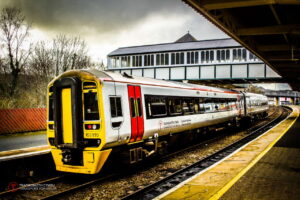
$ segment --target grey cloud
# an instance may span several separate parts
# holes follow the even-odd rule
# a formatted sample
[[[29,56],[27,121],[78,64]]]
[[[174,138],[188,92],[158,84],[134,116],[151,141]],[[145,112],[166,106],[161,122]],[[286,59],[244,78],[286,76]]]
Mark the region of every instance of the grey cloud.
[[[168,15],[169,14],[186,14],[193,11],[189,8],[180,0],[5,0],[0,5],[4,6],[8,4],[10,5],[14,5],[21,8],[29,21],[33,22],[33,24],[39,28],[48,30],[73,32],[92,29],[102,33],[116,31],[132,26],[135,24],[140,22],[148,16],[158,14]]]

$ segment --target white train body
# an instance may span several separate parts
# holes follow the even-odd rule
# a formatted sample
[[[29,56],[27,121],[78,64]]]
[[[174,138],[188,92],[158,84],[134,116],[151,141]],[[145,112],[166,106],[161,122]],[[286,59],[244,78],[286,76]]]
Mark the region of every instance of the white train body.
[[[67,118],[68,116],[62,116],[58,112],[66,113],[67,111],[51,110],[52,105],[49,106],[48,113],[54,112],[54,120],[48,119],[48,125],[54,124],[54,130],[48,129],[49,144],[54,148],[52,152],[58,170],[80,173],[98,173],[106,159],[106,158],[101,159],[91,167],[85,166],[85,153],[93,153],[105,151],[121,146],[134,144],[134,149],[142,150],[147,153],[142,146],[149,141],[157,142],[164,137],[172,137],[173,134],[182,133],[194,129],[203,130],[209,127],[217,127],[221,124],[235,123],[244,118],[264,115],[268,109],[267,97],[263,95],[250,93],[242,93],[237,91],[191,84],[153,79],[141,77],[137,77],[111,72],[105,72],[94,70],[73,70],[65,73],[58,77],[49,84],[49,100],[53,92],[55,97],[66,94],[65,89],[78,87],[81,92],[83,97],[79,97],[82,101],[81,105],[75,105],[71,108],[73,119],[72,123],[77,120],[73,115],[73,109],[81,106],[83,111],[77,111],[83,114],[83,120],[78,119],[77,126],[84,128],[77,133],[74,128],[72,133],[68,133],[61,128],[55,126],[62,123],[60,119]],[[95,147],[85,146],[79,147],[83,152],[83,161],[67,161],[63,154],[72,156],[72,152],[79,146],[68,144],[74,140],[56,139],[60,137],[65,138],[69,135],[77,140],[74,134],[83,134],[78,139],[81,144],[85,143],[85,139],[100,139],[100,145]],[[97,110],[93,113],[97,115],[95,119],[91,118],[85,120],[85,116],[94,108],[88,108],[87,102],[92,100],[86,98],[87,94],[95,94]],[[64,110],[66,102],[62,100],[58,100],[53,106]],[[72,86],[76,83],[68,83],[68,79],[74,79],[75,76],[81,86]],[[92,83],[96,86],[91,88],[85,87],[85,83]],[[88,130],[87,128],[90,124],[95,126],[97,130]],[[73,163],[83,163],[83,166],[77,166]],[[69,152],[68,145],[73,147]],[[63,99],[68,99],[69,97],[63,97]],[[55,87],[63,89],[55,89]],[[74,97],[70,96],[70,100]]]

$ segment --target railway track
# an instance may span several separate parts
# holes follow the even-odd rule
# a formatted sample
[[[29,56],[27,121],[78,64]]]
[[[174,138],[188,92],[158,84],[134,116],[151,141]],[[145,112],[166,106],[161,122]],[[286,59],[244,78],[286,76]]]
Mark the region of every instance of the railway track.
[[[63,176],[56,177],[28,185],[28,187],[29,187],[36,184],[49,184],[54,183],[59,181],[61,183],[70,182],[70,180],[76,180],[77,183],[66,186],[62,188],[58,191],[54,191],[48,192],[50,194],[45,194],[39,195],[38,199],[56,199],[65,195],[67,195],[79,190],[80,190],[93,185],[97,183],[103,182],[107,180],[116,178],[123,174],[119,173],[110,173],[109,175],[105,176],[93,176],[86,178],[86,177],[82,179],[78,183],[79,176],[77,175],[70,174]],[[210,139],[204,140],[204,141],[188,147],[169,154],[161,158],[164,160],[166,160],[179,154],[183,152],[191,150],[197,148],[206,144],[214,141],[219,140],[223,137],[225,137],[225,134],[221,134],[219,135],[214,137]],[[244,131],[249,132],[250,132],[254,129],[261,126],[266,122],[262,122],[255,125],[255,126]],[[13,191],[8,191],[0,193],[0,199],[1,197],[2,196],[6,196]],[[275,112],[274,112],[268,116],[268,118],[272,118],[277,113]],[[17,188],[17,193],[18,191],[22,192],[24,188]],[[127,198],[131,199],[131,195],[128,196],[124,198],[126,199]],[[151,185],[155,185],[157,183],[155,183]],[[131,194],[135,196],[135,193]],[[150,187],[151,186],[147,186],[146,188]],[[145,188],[141,190],[138,191],[141,191],[145,189]],[[81,178],[84,176],[80,176]]]
[[[268,130],[273,127],[288,116],[288,109],[284,108],[280,116],[279,116],[268,123],[253,131],[246,136],[237,141],[214,153],[202,159],[197,162],[190,165],[185,168],[181,169],[174,173],[158,181],[132,193],[125,197],[121,200],[138,200],[136,199],[145,200],[152,199],[167,191],[175,186],[191,177],[200,172],[215,164],[234,152],[235,151],[259,136]]]

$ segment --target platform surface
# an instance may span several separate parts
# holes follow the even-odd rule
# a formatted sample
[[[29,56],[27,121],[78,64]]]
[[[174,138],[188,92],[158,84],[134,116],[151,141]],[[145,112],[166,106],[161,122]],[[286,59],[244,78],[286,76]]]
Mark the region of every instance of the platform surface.
[[[192,177],[155,199],[166,199],[170,200],[177,199],[218,199],[221,197],[224,199],[274,199],[272,195],[274,193],[279,194],[286,191],[299,193],[299,163],[300,152],[294,147],[300,145],[300,140],[290,139],[287,131],[299,130],[299,107],[293,106],[293,113],[285,120],[253,141],[220,162]],[[261,180],[259,176],[265,176],[266,180],[259,187],[262,194],[259,194],[253,181],[246,176],[258,166],[260,162],[264,163],[266,172],[259,169],[251,173],[258,184]],[[273,192],[274,188],[267,190],[263,188],[268,185],[273,184],[283,189],[279,192]],[[245,178],[248,185],[242,185],[243,189],[237,187],[239,183],[244,183]],[[290,164],[284,167],[280,160],[282,159]],[[280,179],[276,180],[277,177],[280,177],[287,182],[286,186]],[[284,148],[290,148],[289,153],[281,150]],[[287,168],[291,172],[284,174],[281,170],[285,171]],[[261,198],[267,193],[271,194],[265,198]],[[274,182],[268,182],[268,178],[272,178]],[[271,168],[279,173],[276,176]],[[292,191],[294,187],[298,187],[297,190]],[[286,199],[290,200],[290,198],[277,198],[280,199]],[[266,155],[272,154],[271,158]],[[281,137],[286,133],[286,137]],[[280,146],[273,147],[275,144]],[[291,144],[294,148],[290,149]],[[249,196],[243,196],[244,193]],[[297,174],[295,177],[293,173]],[[283,147],[284,145],[289,147]]]
[[[47,136],[45,131],[41,131],[39,132],[27,133],[21,134],[23,133],[10,135],[0,136],[0,162],[5,161],[22,158],[34,156],[48,153],[50,152],[50,148],[47,143]]]
[[[220,198],[223,200],[238,200],[242,199],[253,200],[299,200],[300,198],[300,118],[298,118],[296,122],[288,131],[260,161],[253,167],[231,188]]]
[[[0,152],[2,151],[6,151],[20,149],[32,147],[47,145],[47,138],[46,131],[42,131],[38,132],[28,133],[22,134],[24,133],[10,135],[0,136]]]

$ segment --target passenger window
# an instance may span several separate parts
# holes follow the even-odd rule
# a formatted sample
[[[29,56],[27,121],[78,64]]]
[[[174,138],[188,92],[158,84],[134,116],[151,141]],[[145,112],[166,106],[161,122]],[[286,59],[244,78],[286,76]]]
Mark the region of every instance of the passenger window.
[[[166,116],[167,114],[166,102],[165,98],[161,97],[162,98],[157,97],[159,98],[150,97],[146,97],[147,107],[148,110],[146,111],[148,112],[147,115],[151,117],[159,117]]]
[[[204,107],[205,112],[212,112],[213,111],[212,106],[212,104],[210,103],[206,103],[205,102]]]
[[[87,92],[89,93],[84,93],[84,114],[85,120],[99,120],[99,115],[98,102],[97,93],[93,92]]]
[[[229,110],[229,108],[228,104],[226,100],[220,100],[219,105],[219,110],[221,111],[225,111]]]
[[[131,112],[131,116],[132,118],[136,117],[135,105],[134,100],[133,98],[130,98],[130,104]]]
[[[204,113],[205,112],[204,99],[199,99],[199,109],[200,113]]]
[[[182,114],[182,107],[181,100],[179,99],[171,98],[171,100],[170,98],[168,102],[169,110],[170,114],[173,115],[178,115]]]
[[[182,109],[184,113],[185,114],[189,114],[194,113],[194,104],[192,99],[183,99]]]
[[[215,100],[211,99],[205,99],[205,101],[203,105],[204,105],[204,108],[205,112],[214,112],[216,110],[215,105],[213,102]]]
[[[120,117],[122,116],[122,112],[121,97],[110,97],[110,102],[111,112],[111,116],[112,118],[116,117]]]

